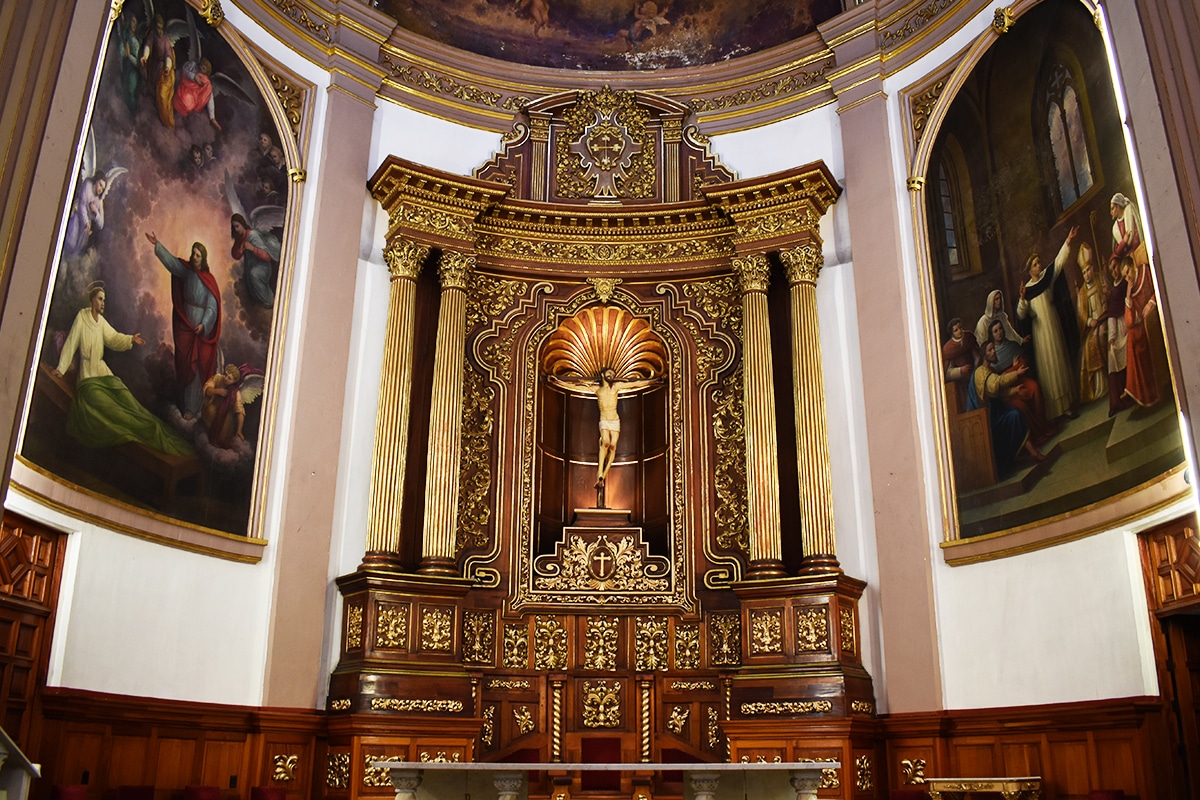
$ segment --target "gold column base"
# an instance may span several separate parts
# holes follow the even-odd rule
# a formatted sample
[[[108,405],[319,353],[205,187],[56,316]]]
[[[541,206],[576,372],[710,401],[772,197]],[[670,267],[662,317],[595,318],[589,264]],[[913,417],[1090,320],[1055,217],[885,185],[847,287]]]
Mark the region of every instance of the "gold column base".
[[[767,560],[762,560],[751,562],[745,575],[746,580],[756,581],[788,577],[782,561],[777,560]]]
[[[431,557],[427,557],[422,559],[418,568],[418,572],[423,575],[436,576],[459,577],[459,572],[457,564],[453,559]]]
[[[802,561],[799,574],[804,575],[838,574],[842,572],[839,561],[835,555],[829,554],[814,554],[805,556]]]

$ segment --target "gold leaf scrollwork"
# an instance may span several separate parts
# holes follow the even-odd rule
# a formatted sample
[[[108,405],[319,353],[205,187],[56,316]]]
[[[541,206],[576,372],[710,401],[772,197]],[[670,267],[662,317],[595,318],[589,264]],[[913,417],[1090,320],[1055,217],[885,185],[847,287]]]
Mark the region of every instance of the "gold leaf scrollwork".
[[[584,668],[591,670],[613,670],[617,669],[618,622],[615,617],[588,617],[585,641],[585,659]]]
[[[302,112],[305,95],[305,91],[294,84],[293,80],[274,71],[268,71],[268,78],[279,101],[290,126],[293,139],[299,143],[300,128],[302,121]]]
[[[464,391],[461,427],[461,451],[459,481],[456,547],[459,552],[468,548],[485,548],[489,542],[490,506],[488,499],[492,482],[491,458],[494,417],[493,405],[495,391],[480,373],[468,363],[464,365]]]
[[[528,631],[526,625],[519,623],[515,624],[505,624],[504,629],[503,658],[505,667],[512,669],[526,669],[528,665]]]
[[[526,706],[520,706],[518,707],[513,707],[513,714],[519,735],[525,735],[535,730],[536,726],[531,710]]]
[[[332,44],[333,40],[327,23],[320,23],[310,17],[306,9],[296,0],[270,0],[276,7],[292,21],[312,34],[320,38],[327,44]]]
[[[407,606],[380,603],[377,608],[376,643],[376,648],[401,648],[407,644],[409,611]]]
[[[346,753],[329,753],[327,763],[326,784],[329,789],[349,789],[350,775],[350,753]]]
[[[900,761],[900,765],[904,780],[904,785],[922,785],[926,783],[925,770],[927,762],[923,759],[918,758],[916,759],[904,759]]]
[[[527,690],[531,688],[530,681],[523,679],[491,679],[486,684],[488,689],[513,690]],[[522,668],[524,668],[524,661],[522,661]]]
[[[717,450],[717,458],[714,471],[716,502],[714,517],[716,525],[716,542],[719,548],[749,554],[749,519],[747,503],[743,371],[740,364],[713,394],[715,409],[712,428]]]
[[[391,755],[363,753],[364,765],[362,783],[363,787],[392,787],[390,769],[373,767],[373,763],[377,761],[403,761],[407,759],[402,755]]]
[[[648,198],[653,196],[656,177],[656,149],[647,130],[650,112],[639,105],[633,92],[616,91],[605,85],[600,91],[579,91],[577,102],[562,113],[564,128],[555,141],[555,175],[558,194],[564,198]]]
[[[347,651],[360,648],[362,644],[363,612],[363,607],[360,605],[350,605],[347,610],[347,618],[345,639]]]
[[[796,643],[797,651],[806,652],[827,651],[829,647],[828,616],[828,608],[825,604],[811,609],[798,609],[796,616]]]
[[[672,709],[666,723],[667,728],[673,733],[677,735],[682,735],[690,715],[690,710],[688,707],[675,705]]]
[[[636,667],[637,671],[658,671],[668,669],[667,659],[668,641],[668,623],[665,617],[636,617],[635,622],[635,647]]]
[[[826,768],[822,770],[821,780],[818,785],[818,789],[833,789],[840,788],[840,781],[836,768]],[[837,758],[802,758],[800,762],[809,763],[836,762]]]
[[[1015,20],[1015,15],[1011,6],[1006,8],[999,8],[995,10],[992,26],[995,31],[1000,34],[1007,33],[1011,28]]]
[[[867,792],[873,790],[873,774],[871,760],[869,755],[860,755],[855,758],[856,778],[856,788],[862,792]]]
[[[657,576],[667,572],[668,567],[662,563],[664,559],[656,557],[646,558],[644,548],[631,536],[614,536],[611,542],[608,535],[601,535],[589,541],[577,534],[571,534],[565,547],[560,550],[558,562],[551,567],[551,574],[538,576],[534,581],[537,589],[607,592],[605,593],[666,591],[669,587],[669,578]],[[620,595],[609,595],[607,599],[620,600]],[[604,572],[598,572],[597,564],[603,565]]]
[[[692,109],[698,113],[727,109],[756,103],[768,99],[790,95],[820,84],[823,80],[825,75],[834,65],[833,59],[827,59],[819,68],[812,70],[801,70],[761,84],[753,89],[742,89],[737,92],[712,98],[702,98],[692,99],[689,104]]]
[[[847,652],[852,654],[857,652],[856,634],[854,620],[854,610],[851,608],[839,608],[839,615],[840,634],[841,642],[841,648],[843,652]]]
[[[339,698],[331,701],[330,706],[331,710],[337,711],[341,711],[350,709],[352,705],[351,699],[347,698]]]
[[[701,680],[697,681],[688,681],[678,680],[672,682],[670,687],[672,691],[682,691],[686,692],[705,691],[714,691],[716,687],[712,681]]]
[[[374,697],[370,705],[373,710],[386,710],[402,712],[448,713],[460,713],[463,709],[463,702],[456,700],[421,700],[384,697]]]
[[[461,760],[461,754],[457,752],[449,754],[445,751],[437,751],[432,754],[427,751],[422,751],[419,755],[419,760],[424,763],[459,763]]]
[[[464,614],[463,629],[463,660],[469,663],[488,664],[492,662],[494,650],[494,616],[492,612],[484,611],[480,612],[469,611]]]
[[[124,3],[124,0],[112,0],[110,8],[110,22],[116,22],[121,15]]]
[[[500,93],[485,90],[477,86],[461,83],[453,78],[424,69],[412,64],[405,64],[393,59],[390,53],[384,52],[379,63],[387,68],[391,77],[415,87],[450,96],[471,104],[493,108],[498,106],[502,96]]]
[[[748,716],[773,715],[793,715],[831,712],[833,707],[831,701],[780,701],[778,702],[762,702],[744,703],[740,706],[742,714]]]
[[[299,756],[296,754],[276,754],[273,759],[274,770],[272,774],[272,780],[279,782],[289,782],[295,780],[295,773],[299,763]]]
[[[720,736],[719,713],[715,707],[707,707],[707,742],[709,748],[714,750],[720,747]]]
[[[535,669],[543,671],[563,670],[567,668],[567,635],[565,629],[556,617],[548,617],[536,616],[535,621]]]
[[[910,102],[911,124],[914,141],[920,143],[931,114],[939,99],[945,87],[945,80],[940,80],[927,90],[913,97]]]
[[[675,670],[696,670],[700,668],[700,633],[698,625],[685,625],[681,624],[676,627],[675,634]]]
[[[754,610],[750,612],[749,618],[751,630],[750,643],[751,653],[756,655],[765,654],[776,654],[782,652],[782,611],[777,609],[768,610]]]
[[[710,651],[710,660],[714,666],[738,666],[741,662],[741,626],[739,614],[734,613],[713,614],[709,619]]]
[[[484,745],[489,748],[493,745],[495,737],[495,725],[496,705],[489,705],[484,708],[483,715],[484,724],[481,731],[480,738]]]
[[[684,284],[684,295],[693,298],[698,306],[709,318],[722,323],[737,337],[741,338],[743,308],[740,291],[731,275],[711,280]]]
[[[932,0],[921,5],[903,18],[895,27],[882,32],[880,48],[885,50],[895,46],[914,35],[935,19],[956,0]]]
[[[855,700],[851,702],[851,711],[854,713],[861,713],[869,715],[873,715],[875,711],[875,707],[872,702],[860,700]]]
[[[512,307],[516,298],[525,294],[529,285],[523,281],[495,278],[478,272],[474,277],[468,297],[466,319],[468,332],[480,323],[499,316]]]
[[[225,16],[219,0],[201,0],[199,11],[200,16],[204,19],[209,26],[216,28],[223,22]]]
[[[583,723],[586,728],[616,728],[621,726],[621,682],[602,680],[598,681],[583,681]]]
[[[427,651],[451,652],[452,648],[452,634],[454,614],[453,609],[444,607],[424,607],[421,611],[421,649]]]
[[[607,304],[612,298],[616,290],[616,286],[622,283],[622,278],[613,278],[587,277],[585,280],[592,285],[598,300],[603,304]]]

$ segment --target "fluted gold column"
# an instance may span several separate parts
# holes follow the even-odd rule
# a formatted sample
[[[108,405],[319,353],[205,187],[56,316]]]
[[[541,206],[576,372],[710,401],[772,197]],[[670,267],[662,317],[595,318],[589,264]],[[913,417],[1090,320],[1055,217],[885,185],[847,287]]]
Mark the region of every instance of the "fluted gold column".
[[[748,507],[750,562],[747,579],[784,577],[779,518],[779,482],[777,458],[777,436],[769,323],[766,294],[770,269],[766,255],[754,254],[733,259],[743,294],[743,353],[747,502]]]
[[[414,337],[415,282],[430,247],[397,237],[383,253],[390,272],[389,303],[373,455],[370,501],[364,566],[396,564],[400,545],[400,525],[406,471]]]
[[[466,290],[475,259],[462,253],[446,250],[441,256],[438,267],[441,290],[434,366],[433,393],[430,416],[429,443],[423,530],[423,550],[419,572],[427,574],[458,575],[455,556],[463,384],[463,366],[466,330]]]
[[[832,502],[832,489],[815,284],[824,260],[819,245],[808,244],[779,253],[789,281],[790,293],[794,400],[803,555],[802,572],[827,572],[840,570],[837,558]]]

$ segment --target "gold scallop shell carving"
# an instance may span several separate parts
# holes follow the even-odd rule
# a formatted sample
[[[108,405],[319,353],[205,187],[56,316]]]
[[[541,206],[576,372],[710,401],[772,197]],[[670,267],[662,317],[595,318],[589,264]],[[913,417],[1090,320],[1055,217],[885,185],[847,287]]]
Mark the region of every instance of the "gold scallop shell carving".
[[[662,375],[666,368],[666,349],[662,340],[652,329],[647,320],[634,316],[624,309],[611,306],[591,306],[580,310],[576,315],[563,321],[546,342],[541,357],[543,373],[560,378],[597,378],[604,369],[612,368],[616,374],[616,380],[630,380],[649,379]]]

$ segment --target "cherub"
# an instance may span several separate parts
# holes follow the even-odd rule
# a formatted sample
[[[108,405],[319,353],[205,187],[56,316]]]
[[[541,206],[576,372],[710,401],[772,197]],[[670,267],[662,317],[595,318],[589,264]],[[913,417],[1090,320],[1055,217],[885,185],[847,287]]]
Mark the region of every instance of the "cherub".
[[[549,21],[549,7],[548,0],[516,0],[518,5],[518,9],[522,11],[529,7],[529,12],[534,22],[534,33],[535,37],[539,35],[540,30],[548,25]]]
[[[126,168],[114,165],[106,171],[97,169],[97,151],[94,132],[89,129],[83,155],[77,191],[71,215],[68,220],[64,245],[64,254],[70,256],[77,256],[87,248],[93,234],[105,226],[104,202],[116,179],[128,172]]]
[[[665,15],[669,10],[669,6],[665,6],[660,10],[654,0],[648,0],[642,3],[635,3],[633,11],[635,17],[635,21],[629,30],[628,39],[631,45],[636,43],[640,38],[647,38],[658,33],[659,28],[670,24]]]
[[[240,367],[231,363],[222,370],[215,373],[205,384],[203,390],[204,401],[201,416],[206,425],[209,439],[214,446],[226,449],[231,447],[235,438],[244,442],[245,405],[255,401],[263,394],[264,378],[260,371],[244,364]]]

